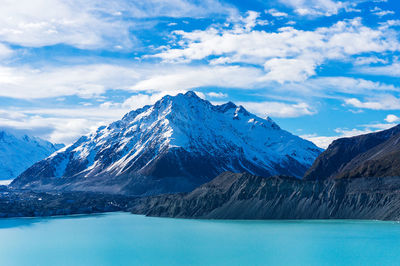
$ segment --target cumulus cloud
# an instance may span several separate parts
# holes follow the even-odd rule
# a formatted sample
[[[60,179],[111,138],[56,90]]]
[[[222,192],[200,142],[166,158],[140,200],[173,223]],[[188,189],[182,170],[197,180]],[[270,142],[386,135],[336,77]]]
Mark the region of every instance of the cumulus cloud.
[[[265,13],[268,14],[269,14],[274,17],[287,17],[288,15],[287,13],[279,11],[279,10],[273,8],[271,9],[265,10]]]
[[[211,97],[212,98],[227,98],[228,96],[228,94],[220,92],[210,92],[206,94],[208,95],[207,96]]]
[[[230,28],[213,26],[205,30],[196,30],[191,32],[179,31],[172,32],[177,41],[174,48],[166,47],[159,53],[153,56],[160,58],[165,62],[181,62],[185,63],[198,60],[208,60],[210,64],[216,65],[221,64],[234,64],[241,63],[258,65],[265,68],[265,75],[264,80],[276,81],[281,83],[289,81],[303,81],[316,74],[316,68],[328,60],[348,61],[352,56],[372,52],[396,51],[400,48],[400,44],[390,28],[371,28],[363,25],[360,18],[340,21],[329,27],[321,27],[311,31],[299,30],[292,27],[281,28],[276,32],[267,32],[263,30],[249,30],[249,25],[254,27],[256,19],[256,13],[249,13],[247,22],[239,22]]]
[[[295,103],[289,104],[291,103],[277,102],[266,101],[264,102],[238,102],[238,104],[243,105],[248,111],[252,112],[261,116],[282,117],[297,117],[307,115],[311,115],[315,114],[315,110],[312,109],[308,104],[303,102]]]
[[[364,101],[360,101],[359,99],[355,98],[353,98],[345,99],[345,103],[348,105],[353,106],[359,108],[377,110],[400,110],[400,99],[394,96],[389,94],[384,94],[386,95],[380,95],[373,98],[368,99]]]
[[[176,90],[191,89],[207,86],[212,86],[234,88],[247,88],[256,86],[258,80],[261,76],[262,73],[259,69],[250,67],[228,66],[207,66],[185,67],[179,66],[177,67],[162,69],[137,83],[130,88],[135,91],[141,91],[145,90],[150,91]]]
[[[93,64],[91,65],[78,65],[62,67],[49,67],[41,69],[37,69],[26,66],[16,67],[4,67],[0,66],[0,96],[7,97],[25,99],[46,98],[64,96],[77,95],[84,98],[99,95],[110,89],[126,89],[135,82],[139,76],[138,72],[130,67],[107,64]]]
[[[311,59],[311,60],[299,58],[295,59],[278,58],[274,58],[269,60],[264,64],[264,68],[266,73],[262,80],[271,81],[276,81],[282,83],[289,81],[304,81],[309,77],[315,75],[315,68],[316,62]]]
[[[400,117],[397,116],[392,114],[390,114],[386,116],[385,121],[389,123],[399,122],[400,121]]]

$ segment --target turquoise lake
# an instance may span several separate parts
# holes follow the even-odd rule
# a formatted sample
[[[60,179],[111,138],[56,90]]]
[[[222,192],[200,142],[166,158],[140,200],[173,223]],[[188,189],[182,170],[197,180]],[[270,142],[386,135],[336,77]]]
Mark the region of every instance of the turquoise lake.
[[[153,218],[122,213],[54,218],[24,218],[0,220],[0,265],[213,265],[400,265],[400,223],[394,222],[363,221],[226,221]]]

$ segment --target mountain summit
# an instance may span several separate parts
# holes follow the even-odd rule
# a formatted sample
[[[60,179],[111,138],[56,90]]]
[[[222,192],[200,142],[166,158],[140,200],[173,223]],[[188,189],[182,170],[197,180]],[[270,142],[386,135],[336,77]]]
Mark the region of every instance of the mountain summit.
[[[22,174],[12,183],[13,187],[47,190],[57,189],[68,190],[98,191],[139,195],[157,194],[171,192],[188,191],[210,180],[224,171],[243,172],[264,176],[280,174],[292,175],[300,178],[322,151],[312,143],[283,130],[269,118],[263,120],[231,102],[221,105],[213,105],[208,101],[201,99],[193,91],[175,96],[166,96],[151,106],[147,106],[128,113],[122,119],[107,126],[100,127],[97,131],[82,137],[73,144],[34,165]]]

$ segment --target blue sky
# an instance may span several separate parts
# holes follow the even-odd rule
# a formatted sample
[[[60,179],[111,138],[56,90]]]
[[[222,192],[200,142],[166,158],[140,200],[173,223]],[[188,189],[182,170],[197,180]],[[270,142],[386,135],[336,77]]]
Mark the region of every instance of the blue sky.
[[[128,111],[154,102],[164,95],[192,90],[214,103],[222,103],[230,100],[243,105],[250,111],[263,117],[270,116],[284,129],[313,141],[324,148],[335,138],[355,135],[388,128],[400,122],[400,16],[400,4],[394,0],[376,0],[342,1],[324,0],[230,1],[208,0],[202,1],[180,0],[114,1],[2,0],[0,11],[0,127],[17,132],[25,132],[55,142],[69,143],[99,126],[120,118]]]

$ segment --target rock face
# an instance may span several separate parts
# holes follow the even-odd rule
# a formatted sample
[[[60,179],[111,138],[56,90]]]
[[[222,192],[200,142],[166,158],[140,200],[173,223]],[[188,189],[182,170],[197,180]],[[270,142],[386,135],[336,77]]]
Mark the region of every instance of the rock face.
[[[20,175],[10,186],[17,188],[40,190],[79,191],[92,191],[136,195],[149,195],[170,192],[190,191],[225,171],[240,172],[245,171],[255,175],[268,176],[280,174],[290,175],[301,178],[305,172],[320,153],[320,149],[310,142],[293,135],[283,130],[269,118],[263,119],[248,112],[242,107],[229,102],[225,104],[216,106],[207,101],[200,99],[193,91],[173,97],[166,96],[152,106],[146,106],[125,115],[122,119],[107,126],[100,127],[96,132],[82,137],[76,142],[48,158],[37,163]]]
[[[400,176],[400,124],[390,129],[374,133],[348,138],[343,138],[336,140],[317,158],[312,166],[307,172],[304,177],[305,180],[319,180],[337,178],[370,177],[377,177]]]
[[[12,179],[16,177],[33,164],[47,157],[65,145],[54,144],[36,137],[30,137],[26,135],[18,136],[5,131],[0,131],[0,180],[5,180]]]
[[[190,193],[185,193],[170,195],[163,195],[139,199],[131,211],[137,214],[143,214],[151,216],[212,219],[367,219],[400,220],[400,177],[378,178],[366,178],[314,181],[305,181],[294,178],[282,176],[267,178],[245,174],[227,173],[222,174],[210,182],[201,186]]]

